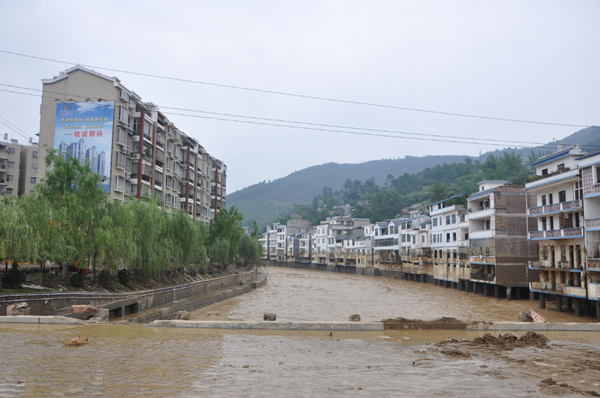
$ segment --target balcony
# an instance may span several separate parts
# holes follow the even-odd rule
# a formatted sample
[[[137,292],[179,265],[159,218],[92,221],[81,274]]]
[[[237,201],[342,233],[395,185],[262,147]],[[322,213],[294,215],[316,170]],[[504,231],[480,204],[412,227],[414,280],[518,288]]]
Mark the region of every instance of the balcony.
[[[493,256],[473,255],[469,258],[470,263],[477,264],[486,264],[495,265],[495,257]]]
[[[555,288],[554,283],[550,282],[531,282],[530,286],[532,290],[540,290],[554,292]]]
[[[489,218],[495,213],[495,209],[491,208],[487,208],[489,209],[482,209],[478,211],[474,211],[469,214],[469,220],[474,220],[478,219]]]
[[[600,284],[598,283],[589,283],[588,286],[588,294],[590,299],[596,300],[600,300]]]
[[[582,205],[581,200],[574,200],[572,201],[564,202],[547,205],[540,206],[531,208],[528,209],[528,216],[537,216],[566,211],[571,211],[581,209]]]
[[[532,240],[555,239],[564,239],[583,238],[583,228],[578,227],[576,228],[570,228],[553,230],[537,231],[529,232],[529,239]]]
[[[586,296],[586,289],[582,287],[578,287],[565,285],[563,288],[563,294],[565,295],[578,297],[585,298]]]
[[[487,230],[471,231],[469,234],[469,239],[479,239],[490,238],[494,237],[494,230],[491,229]]]
[[[594,218],[590,219],[586,219],[585,222],[585,227],[588,229],[592,229],[600,228],[600,218]]]

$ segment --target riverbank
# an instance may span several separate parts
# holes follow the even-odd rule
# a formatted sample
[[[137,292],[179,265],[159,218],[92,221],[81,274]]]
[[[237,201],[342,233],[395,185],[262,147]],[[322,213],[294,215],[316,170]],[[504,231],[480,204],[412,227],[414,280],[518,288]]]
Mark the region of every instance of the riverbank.
[[[266,278],[256,268],[249,271],[238,272],[231,275],[218,278],[202,280],[165,288],[140,291],[121,294],[95,293],[55,293],[0,296],[0,303],[5,314],[7,305],[15,303],[26,302],[32,315],[67,315],[70,305],[90,305],[107,309],[110,319],[122,319],[138,322],[147,322],[158,319],[169,319],[174,317],[177,311],[183,310],[190,311],[234,297],[251,291],[266,284]]]

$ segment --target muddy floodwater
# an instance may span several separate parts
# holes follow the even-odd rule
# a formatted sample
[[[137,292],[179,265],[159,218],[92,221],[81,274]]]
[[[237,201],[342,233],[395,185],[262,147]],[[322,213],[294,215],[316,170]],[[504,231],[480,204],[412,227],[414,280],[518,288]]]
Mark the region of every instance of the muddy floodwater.
[[[465,321],[517,321],[517,314],[533,308],[550,322],[596,322],[594,317],[576,317],[571,313],[554,311],[552,303],[547,303],[547,310],[538,309],[538,301],[498,299],[459,291],[430,284],[387,278],[275,267],[266,267],[262,270],[268,274],[268,284],[264,287],[247,294],[196,311],[191,314],[192,319],[205,320],[262,320],[263,312],[274,312],[279,320],[300,320],[347,321],[350,314],[360,314],[362,321],[379,321],[384,319],[400,317],[416,319],[429,320],[445,316],[452,317]]]
[[[0,324],[0,397],[280,397],[500,397],[593,396],[600,391],[600,335],[596,333],[547,333],[550,343],[518,347],[494,345],[493,338],[485,337],[477,344],[475,339],[485,335],[479,332],[449,331],[326,332],[322,331],[261,331],[182,329],[127,325],[93,325],[77,326]],[[342,320],[358,312],[365,321],[399,316],[423,319],[452,316],[465,320],[514,320],[517,313],[534,306],[535,302],[497,300],[433,286],[383,278],[375,278],[279,268],[268,268],[269,285],[253,292],[192,313],[196,319],[260,319],[265,311],[275,312],[279,319]],[[548,310],[539,312],[551,321],[574,321],[576,317]],[[80,347],[65,347],[62,342],[79,336],[87,338],[90,344]]]

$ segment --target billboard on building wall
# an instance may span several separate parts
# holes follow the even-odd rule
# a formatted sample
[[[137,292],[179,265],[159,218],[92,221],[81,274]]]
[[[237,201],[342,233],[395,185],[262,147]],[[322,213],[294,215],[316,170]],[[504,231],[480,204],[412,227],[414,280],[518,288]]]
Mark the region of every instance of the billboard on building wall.
[[[114,102],[69,102],[67,103],[57,103],[55,129],[54,148],[58,150],[59,154],[66,158],[75,157],[82,163],[88,163],[93,171],[103,176],[101,186],[108,194],[110,190],[110,179],[112,148],[114,108]]]

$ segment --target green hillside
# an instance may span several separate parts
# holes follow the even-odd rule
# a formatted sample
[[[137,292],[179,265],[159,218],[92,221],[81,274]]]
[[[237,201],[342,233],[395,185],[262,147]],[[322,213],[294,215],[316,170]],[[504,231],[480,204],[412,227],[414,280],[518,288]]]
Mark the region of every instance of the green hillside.
[[[294,205],[309,204],[314,197],[322,193],[324,187],[329,187],[334,191],[341,190],[348,179],[355,181],[365,181],[373,176],[378,186],[383,186],[389,181],[388,176],[397,177],[414,174],[439,165],[447,165],[464,162],[465,156],[459,155],[444,155],[440,156],[412,157],[408,156],[402,159],[384,159],[355,164],[346,164],[330,163],[309,167],[273,181],[256,184],[230,194],[227,199],[228,206],[236,205],[244,214],[246,223],[256,220],[261,226],[271,222],[279,216],[291,213],[294,209]],[[579,131],[561,140],[550,143],[542,147],[520,149],[510,148],[488,152],[477,158],[473,158],[473,162],[485,163],[490,155],[500,159],[507,152],[521,157],[522,161],[526,162],[532,150],[548,152],[556,149],[557,144],[572,145],[578,143],[588,150],[600,147],[600,127],[591,127]],[[418,187],[415,191],[419,191],[424,187]]]

